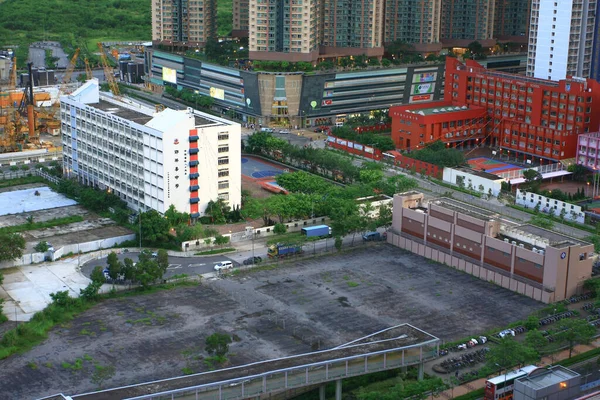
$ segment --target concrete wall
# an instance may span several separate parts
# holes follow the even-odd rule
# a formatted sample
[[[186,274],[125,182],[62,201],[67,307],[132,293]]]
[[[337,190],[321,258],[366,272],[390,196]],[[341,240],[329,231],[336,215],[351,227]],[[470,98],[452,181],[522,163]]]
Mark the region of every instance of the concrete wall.
[[[135,239],[135,234],[131,234],[110,238],[102,239],[76,244],[72,244],[58,248],[52,253],[48,253],[54,262],[65,255],[70,253],[74,254],[91,252],[102,249],[106,249],[123,242]],[[45,261],[45,253],[29,253],[24,255],[20,258],[15,260],[0,263],[0,269],[5,269],[18,266],[40,263]]]
[[[484,178],[477,175],[446,167],[443,170],[443,181],[453,184],[457,184],[457,177],[464,177],[464,187],[469,188],[471,184],[471,189],[482,194],[489,194],[489,190],[491,189],[492,195],[496,197],[498,196],[501,190],[501,185],[502,179],[494,180]],[[484,190],[482,192],[478,186],[482,185]]]
[[[389,230],[388,235],[388,243],[429,259],[446,265],[474,276],[480,279],[492,282],[507,289],[514,291],[547,304],[564,299],[555,297],[555,293],[550,293],[499,273],[475,263],[470,262],[462,258],[454,256],[448,253],[403,237]]]
[[[564,219],[575,221],[582,224],[585,222],[585,216],[580,206],[547,197],[537,194],[524,191],[517,189],[516,198],[516,204],[529,208],[534,209],[539,202],[540,206],[540,211],[558,216],[559,216],[564,208],[565,211]]]
[[[248,227],[245,232],[237,232],[230,234],[225,234],[222,236],[230,238],[230,243],[248,240],[252,240],[254,232],[254,239],[259,239],[266,236],[266,237],[275,235],[274,232],[274,226],[268,226],[259,228]],[[326,217],[319,217],[311,219],[283,223],[288,227],[287,232],[299,232],[302,228],[314,225],[328,224],[329,218]],[[213,245],[204,243],[205,238],[181,243],[181,247],[182,251],[194,251],[208,249],[214,246]],[[210,244],[215,238],[207,238],[211,240]]]

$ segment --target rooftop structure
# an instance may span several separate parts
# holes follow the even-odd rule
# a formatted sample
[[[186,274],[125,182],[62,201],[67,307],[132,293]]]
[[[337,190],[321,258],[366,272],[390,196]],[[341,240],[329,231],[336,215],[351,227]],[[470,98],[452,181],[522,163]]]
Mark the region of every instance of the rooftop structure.
[[[158,112],[139,103],[126,99],[117,99],[99,92],[98,81],[94,79],[89,81],[72,94],[61,98],[61,113],[63,148],[63,168],[66,176],[77,178],[80,182],[112,191],[126,202],[132,209],[145,211],[151,208],[163,214],[172,204],[179,212],[188,212],[194,219],[203,215],[208,201],[222,199],[232,207],[241,204],[241,182],[240,125],[190,108],[179,111],[167,109]]]
[[[559,365],[544,368],[537,368],[526,376],[519,378],[515,380],[513,395],[515,400],[534,400],[546,398],[550,398],[558,400],[568,400],[578,396],[580,392],[581,374]]]

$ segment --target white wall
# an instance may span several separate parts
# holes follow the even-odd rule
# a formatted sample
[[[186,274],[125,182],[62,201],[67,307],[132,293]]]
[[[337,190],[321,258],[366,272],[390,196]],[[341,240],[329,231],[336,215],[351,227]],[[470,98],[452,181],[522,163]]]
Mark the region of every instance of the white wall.
[[[539,202],[540,204],[540,211],[551,214],[559,217],[563,208],[566,212],[565,219],[578,222],[583,224],[585,221],[585,216],[580,206],[532,193],[531,193],[517,189],[516,200],[516,204],[532,209],[534,209]]]
[[[469,187],[470,182],[473,190],[482,193],[479,189],[480,184],[484,186],[483,194],[488,195],[490,188],[493,196],[497,197],[501,190],[501,185],[502,179],[494,180],[487,179],[476,175],[446,167],[443,170],[443,181],[456,185],[457,177],[464,177],[464,186],[467,190]]]

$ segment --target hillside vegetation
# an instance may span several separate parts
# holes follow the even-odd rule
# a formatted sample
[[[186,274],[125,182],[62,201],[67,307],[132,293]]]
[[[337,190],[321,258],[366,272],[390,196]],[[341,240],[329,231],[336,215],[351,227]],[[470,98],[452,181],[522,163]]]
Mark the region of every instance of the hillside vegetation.
[[[151,0],[0,0],[0,47],[12,46],[16,53],[20,66],[24,65],[28,52],[27,48],[30,43],[46,39],[61,42],[69,54],[78,46],[84,55],[90,55],[96,51],[94,44],[99,41],[116,41],[151,40]],[[232,0],[218,0],[219,35],[224,35],[231,32]]]

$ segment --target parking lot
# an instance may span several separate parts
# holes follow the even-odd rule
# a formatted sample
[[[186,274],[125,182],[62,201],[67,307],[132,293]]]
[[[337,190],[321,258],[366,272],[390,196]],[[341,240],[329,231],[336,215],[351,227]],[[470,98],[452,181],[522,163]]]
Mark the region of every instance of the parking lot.
[[[90,381],[95,364],[115,366],[115,374],[103,386],[112,387],[181,375],[185,371],[204,372],[204,338],[215,332],[225,332],[234,335],[228,366],[334,347],[386,327],[407,322],[447,341],[457,339],[495,327],[500,328],[515,320],[523,318],[543,305],[528,298],[442,265],[436,264],[386,244],[373,244],[357,250],[236,274],[227,278],[208,281],[198,285],[105,301],[63,326],[55,328],[44,343],[25,354],[0,361],[0,400],[8,392],[12,398],[32,398],[59,392],[71,394],[94,390],[98,387]],[[65,363],[74,364],[79,359],[80,369],[64,368]]]

